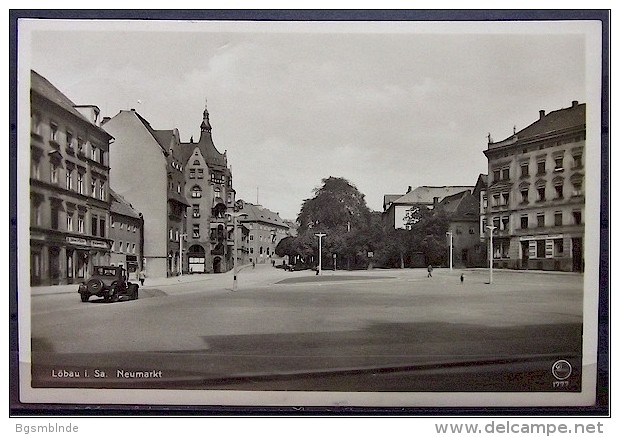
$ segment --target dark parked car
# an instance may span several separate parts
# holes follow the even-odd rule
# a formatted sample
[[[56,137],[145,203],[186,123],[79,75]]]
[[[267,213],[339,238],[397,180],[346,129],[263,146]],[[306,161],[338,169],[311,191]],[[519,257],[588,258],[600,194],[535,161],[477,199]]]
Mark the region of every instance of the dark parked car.
[[[91,296],[95,296],[102,297],[105,302],[113,302],[123,300],[133,300],[138,299],[138,284],[129,282],[128,283],[125,269],[121,266],[95,266],[93,276],[86,282],[79,285],[79,292],[82,302],[87,302]]]

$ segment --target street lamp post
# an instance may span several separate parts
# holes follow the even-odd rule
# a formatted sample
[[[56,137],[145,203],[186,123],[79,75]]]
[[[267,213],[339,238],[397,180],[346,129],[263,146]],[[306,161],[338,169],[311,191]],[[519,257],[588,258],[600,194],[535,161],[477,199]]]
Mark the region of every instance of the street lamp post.
[[[489,225],[485,227],[489,230],[489,284],[492,284],[493,264],[493,232],[496,228],[495,226]]]
[[[453,233],[450,231],[449,231],[445,233],[449,238],[449,265],[451,272],[453,269]]]
[[[318,240],[319,246],[319,251],[318,270],[318,275],[322,274],[321,273],[321,258],[322,244],[321,246],[322,237],[326,236],[326,234],[322,233],[316,233],[315,236],[316,236],[320,239]]]
[[[233,221],[233,243],[234,241],[233,248],[233,291],[237,291],[237,275],[238,271],[237,252],[237,219],[240,217],[247,216],[247,213],[232,212],[227,214],[232,217]]]

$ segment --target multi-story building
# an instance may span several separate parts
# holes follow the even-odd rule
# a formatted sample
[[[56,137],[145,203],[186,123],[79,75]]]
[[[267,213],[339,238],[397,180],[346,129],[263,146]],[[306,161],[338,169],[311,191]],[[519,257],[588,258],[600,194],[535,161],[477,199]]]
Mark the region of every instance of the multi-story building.
[[[88,278],[92,272],[92,266],[108,264],[110,257],[110,241],[108,237],[109,203],[109,146],[113,137],[99,126],[99,108],[91,105],[77,105],[38,73],[31,71],[31,133],[30,138],[31,162],[30,185],[30,241],[31,285],[63,284],[80,282]]]
[[[385,195],[383,205],[383,220],[385,225],[395,229],[406,228],[409,218],[416,208],[424,207],[429,209],[433,209],[440,202],[446,197],[466,191],[472,192],[473,186],[421,186],[413,189],[410,185],[405,195]]]
[[[486,212],[488,204],[487,190],[488,180],[488,175],[484,174],[480,174],[475,185],[472,193],[478,201],[478,213],[479,219],[478,234],[480,237],[480,241],[485,241],[484,236],[486,229],[487,222],[486,221]]]
[[[130,203],[125,200],[122,196],[110,189],[110,196],[111,200],[110,213],[109,236],[112,241],[112,248],[110,258],[111,265],[120,266],[124,266],[127,271],[130,278],[137,279],[137,274],[142,268],[143,224],[142,214],[136,211]]]
[[[480,240],[480,210],[479,197],[473,194],[469,191],[462,192],[446,197],[437,205],[436,210],[444,213],[448,219],[448,232],[449,236],[447,249],[449,250],[450,241],[452,245],[452,259],[454,267],[479,267],[485,265],[486,255],[486,251],[483,244]]]
[[[232,182],[232,172],[228,165],[226,153],[220,153],[214,145],[208,111],[206,106],[200,127],[201,131],[199,141],[195,142],[191,139],[189,143],[181,143],[179,150],[179,159],[185,169],[185,195],[190,201],[191,210],[187,215],[187,255],[184,261],[184,270],[193,273],[218,273],[230,270],[233,266],[233,248],[234,242],[232,220],[226,213],[233,210],[235,202],[235,193]]]
[[[488,147],[484,152],[488,159],[488,206],[486,215],[488,226],[493,226],[493,248],[494,266],[506,268],[581,271],[583,267],[584,221],[584,150],[586,134],[585,118],[587,105],[573,101],[570,107],[554,111],[548,114],[541,110],[537,121],[502,141],[492,142],[489,138]]]
[[[248,215],[240,220],[243,225],[249,229],[249,235],[247,244],[249,251],[247,255],[249,262],[253,262],[257,264],[268,263],[281,260],[275,253],[275,248],[281,240],[289,235],[289,228],[279,214],[268,209],[260,205],[256,205],[249,203],[244,203],[242,212]]]
[[[144,235],[143,256],[143,268],[150,277],[163,277],[181,274],[181,252],[184,244],[182,240],[186,230],[185,224],[186,210],[190,205],[185,197],[185,185],[184,164],[180,158],[180,143],[178,130],[156,130],[134,109],[121,111],[115,116],[107,120],[103,126],[115,139],[114,151],[110,156],[110,177],[113,182],[113,189],[143,214],[143,231]]]

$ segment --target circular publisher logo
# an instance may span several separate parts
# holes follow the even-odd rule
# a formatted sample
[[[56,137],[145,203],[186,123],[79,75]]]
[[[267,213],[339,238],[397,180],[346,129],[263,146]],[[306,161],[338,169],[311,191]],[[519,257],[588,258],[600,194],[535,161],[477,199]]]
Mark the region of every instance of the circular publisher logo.
[[[568,361],[564,360],[558,360],[553,364],[552,368],[552,372],[555,378],[559,380],[565,380],[571,375],[572,371],[572,367]]]

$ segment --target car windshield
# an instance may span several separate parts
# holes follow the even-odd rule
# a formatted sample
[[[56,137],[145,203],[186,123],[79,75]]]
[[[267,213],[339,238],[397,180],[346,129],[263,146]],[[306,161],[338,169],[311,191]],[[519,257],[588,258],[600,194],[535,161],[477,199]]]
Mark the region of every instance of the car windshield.
[[[116,276],[116,268],[112,267],[97,267],[96,270],[96,274],[102,276]]]

